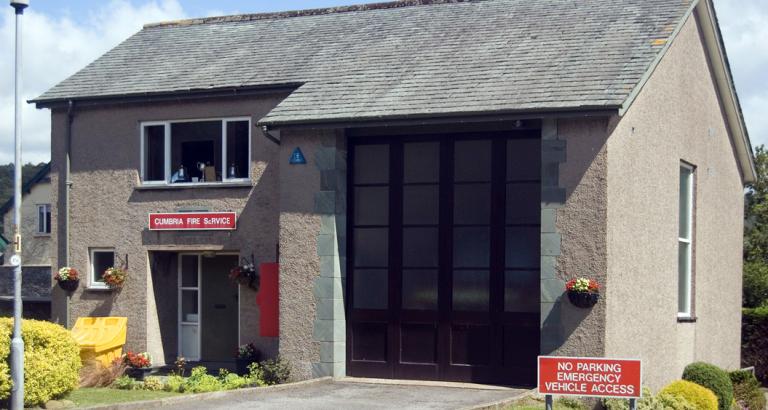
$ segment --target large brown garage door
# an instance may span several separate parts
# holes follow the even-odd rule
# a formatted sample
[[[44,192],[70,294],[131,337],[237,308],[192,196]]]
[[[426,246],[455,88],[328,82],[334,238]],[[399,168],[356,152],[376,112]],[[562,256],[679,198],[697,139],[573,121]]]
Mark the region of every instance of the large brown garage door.
[[[540,131],[523,131],[430,137],[351,138],[350,143],[348,286],[348,373],[353,376],[460,381],[509,384],[534,384],[536,357],[539,351]]]

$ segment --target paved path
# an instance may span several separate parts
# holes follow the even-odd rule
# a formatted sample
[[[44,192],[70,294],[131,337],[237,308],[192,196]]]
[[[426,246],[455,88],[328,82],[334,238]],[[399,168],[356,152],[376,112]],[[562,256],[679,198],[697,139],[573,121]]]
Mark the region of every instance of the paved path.
[[[289,389],[266,392],[249,396],[224,397],[192,402],[179,403],[163,408],[176,409],[225,409],[229,410],[244,409],[377,409],[460,409],[514,397],[525,391],[516,389],[490,390],[450,387],[441,387],[413,385],[371,384],[358,382],[336,381],[302,386]]]

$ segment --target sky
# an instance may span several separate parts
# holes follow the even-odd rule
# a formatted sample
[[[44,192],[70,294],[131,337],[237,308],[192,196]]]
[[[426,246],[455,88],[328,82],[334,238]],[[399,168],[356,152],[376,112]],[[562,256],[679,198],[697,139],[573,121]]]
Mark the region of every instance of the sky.
[[[325,7],[374,2],[369,0],[218,0],[30,0],[31,5],[24,15],[23,99],[27,100],[35,97],[80,69],[139,30],[145,23],[195,17]],[[714,0],[734,78],[753,146],[768,143],[768,0]],[[0,3],[0,164],[13,162],[13,115],[14,13],[6,0]],[[50,160],[50,110],[38,110],[26,103],[23,109],[23,161],[36,163]]]

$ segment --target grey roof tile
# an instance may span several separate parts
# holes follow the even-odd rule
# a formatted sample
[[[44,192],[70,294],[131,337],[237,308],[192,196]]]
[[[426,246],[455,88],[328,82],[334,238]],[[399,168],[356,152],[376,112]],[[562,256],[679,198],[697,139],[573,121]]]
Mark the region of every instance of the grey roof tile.
[[[64,100],[289,84],[302,84],[261,121],[268,124],[377,118],[389,116],[444,115],[483,111],[553,110],[620,106],[663,46],[653,44],[654,40],[667,39],[690,5],[691,0],[520,0],[450,1],[412,0],[372,9],[362,5],[340,11],[324,10],[285,15],[249,15],[148,26],[34,101],[42,103]]]

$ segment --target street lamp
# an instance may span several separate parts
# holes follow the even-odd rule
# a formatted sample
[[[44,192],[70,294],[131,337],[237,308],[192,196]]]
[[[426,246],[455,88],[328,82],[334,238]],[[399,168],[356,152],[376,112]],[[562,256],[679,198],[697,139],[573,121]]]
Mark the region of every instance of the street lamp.
[[[21,297],[22,274],[21,245],[21,184],[22,174],[21,151],[21,61],[22,53],[21,42],[22,16],[25,8],[29,6],[29,0],[10,0],[10,4],[15,10],[16,19],[15,46],[15,99],[14,106],[15,120],[14,127],[15,145],[14,168],[14,199],[13,254],[10,260],[14,268],[14,317],[13,334],[11,342],[11,376],[13,384],[10,406],[12,410],[21,410],[24,406],[24,344],[21,333],[22,302]]]

